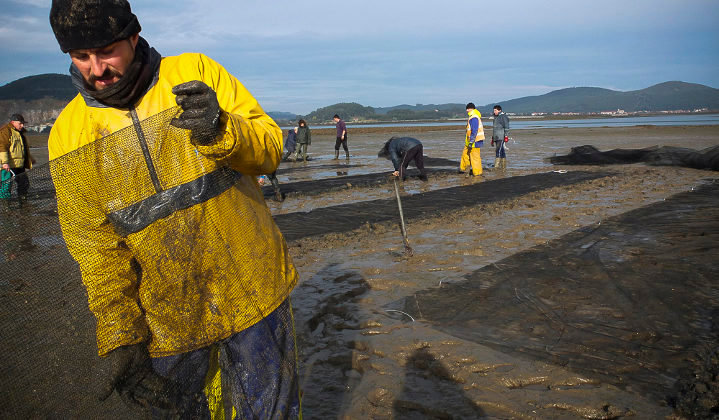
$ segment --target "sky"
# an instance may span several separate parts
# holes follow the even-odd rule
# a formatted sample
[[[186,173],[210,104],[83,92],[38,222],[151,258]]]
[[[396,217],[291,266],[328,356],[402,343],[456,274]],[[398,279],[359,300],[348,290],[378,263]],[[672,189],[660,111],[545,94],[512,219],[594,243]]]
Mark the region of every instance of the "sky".
[[[302,114],[340,102],[356,102],[366,106],[383,107],[405,104],[475,103],[479,106],[525,96],[540,95],[560,88],[590,86],[625,91],[641,89],[666,81],[679,80],[719,88],[719,0],[556,0],[545,2],[533,0],[484,2],[477,1],[369,0],[358,1],[218,0],[137,0],[130,3],[143,28],[141,35],[165,57],[186,52],[202,52],[220,63],[244,84],[266,111],[282,111]],[[68,74],[69,57],[60,51],[49,24],[50,0],[2,0],[3,12],[0,16],[0,86],[25,76],[46,73]]]

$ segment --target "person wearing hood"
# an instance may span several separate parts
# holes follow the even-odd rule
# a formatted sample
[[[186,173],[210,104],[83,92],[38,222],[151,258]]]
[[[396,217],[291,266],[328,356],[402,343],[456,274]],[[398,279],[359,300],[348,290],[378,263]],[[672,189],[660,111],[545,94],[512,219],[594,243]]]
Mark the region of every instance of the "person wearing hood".
[[[141,26],[126,0],[52,0],[50,23],[61,50],[70,55],[72,80],[79,92],[58,117],[49,136],[50,169],[57,196],[58,217],[69,252],[78,263],[90,308],[95,317],[98,352],[110,364],[97,398],[107,399],[115,390],[125,402],[147,408],[157,417],[208,418],[231,407],[239,418],[300,418],[296,351],[289,294],[299,279],[283,237],[272,218],[255,177],[275,172],[282,154],[282,132],[242,84],[218,63],[199,52],[163,57],[140,36]]]
[[[298,145],[297,154],[297,159],[299,160],[301,154],[303,162],[307,160],[308,147],[311,143],[311,132],[304,119],[300,119],[298,123],[298,127],[294,129],[297,130],[297,141]]]
[[[392,175],[399,177],[404,181],[406,177],[407,168],[410,162],[414,161],[416,166],[420,172],[419,178],[424,181],[428,180],[424,166],[423,155],[423,144],[418,140],[411,137],[392,137],[387,141],[379,152],[377,157],[383,157],[392,161],[394,166],[394,171]]]

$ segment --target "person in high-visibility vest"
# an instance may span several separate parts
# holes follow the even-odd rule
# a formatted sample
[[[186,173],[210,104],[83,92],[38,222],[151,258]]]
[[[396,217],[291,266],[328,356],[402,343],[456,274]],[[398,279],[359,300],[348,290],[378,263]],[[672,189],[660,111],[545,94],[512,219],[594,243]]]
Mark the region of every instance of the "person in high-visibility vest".
[[[483,144],[483,141],[485,137],[481,120],[481,114],[476,108],[474,104],[470,102],[466,105],[466,109],[468,116],[468,120],[466,128],[465,143],[460,162],[460,173],[464,173],[471,166],[471,174],[478,176],[482,174],[482,170],[480,148]]]

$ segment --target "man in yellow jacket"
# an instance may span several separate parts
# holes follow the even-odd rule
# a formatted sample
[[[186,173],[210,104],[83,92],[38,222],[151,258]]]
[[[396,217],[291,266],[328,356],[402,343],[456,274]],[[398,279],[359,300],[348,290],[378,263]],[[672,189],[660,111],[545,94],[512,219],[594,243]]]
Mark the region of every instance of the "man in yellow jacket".
[[[105,399],[115,390],[127,401],[151,408],[156,413],[193,418],[222,418],[230,401],[233,413],[242,418],[292,418],[300,416],[295,343],[289,295],[298,278],[283,238],[272,218],[254,177],[275,171],[282,153],[282,132],[239,81],[211,59],[198,53],[162,58],[139,34],[141,27],[126,0],[53,0],[50,16],[51,25],[62,51],[70,54],[72,79],[79,92],[57,119],[49,138],[50,166],[57,193],[59,219],[68,249],[79,265],[91,309],[97,320],[97,341],[99,354],[110,359],[112,371],[98,397]]]
[[[465,143],[460,162],[460,173],[464,172],[471,165],[471,172],[474,176],[478,176],[482,174],[480,148],[483,144],[484,134],[480,113],[476,108],[474,104],[470,102],[466,106],[466,110],[468,114],[468,120],[466,128]]]

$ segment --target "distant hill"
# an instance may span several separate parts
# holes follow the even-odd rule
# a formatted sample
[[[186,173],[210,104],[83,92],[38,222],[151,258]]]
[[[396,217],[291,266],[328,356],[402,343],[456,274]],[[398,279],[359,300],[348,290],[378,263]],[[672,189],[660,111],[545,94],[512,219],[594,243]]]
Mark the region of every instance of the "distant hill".
[[[53,122],[65,106],[77,93],[68,75],[54,74],[42,74],[22,78],[0,87],[0,123],[5,123],[13,113],[21,113],[27,121],[30,128],[41,128],[40,126]]]
[[[294,121],[296,120],[298,116],[296,114],[287,112],[273,111],[267,111],[267,113],[273,120],[278,121]]]
[[[355,119],[370,119],[376,115],[375,109],[371,107],[367,107],[356,103],[339,103],[330,106],[317,109],[304,117],[308,124],[328,122],[332,120],[335,114],[339,115],[343,120],[348,121]]]
[[[672,81],[655,85],[644,89],[624,92],[592,87],[582,87],[570,88],[553,91],[543,95],[524,97],[500,102],[505,111],[522,114],[526,114],[534,112],[575,112],[582,113],[607,111],[622,109],[628,112],[643,111],[690,110],[703,108],[714,109],[719,109],[719,90],[708,86],[677,81]],[[490,112],[493,105],[487,105],[481,108],[482,112]]]
[[[411,105],[405,104],[389,107],[374,107],[376,113],[382,115],[386,114],[389,112],[398,110],[421,111],[455,111],[458,109],[463,111],[466,104],[452,103],[445,104],[421,104]]]
[[[625,92],[595,87],[577,87],[557,90],[542,95],[517,98],[499,102],[507,112],[519,114],[565,112],[592,113],[622,109],[627,112],[707,109],[719,111],[719,90],[708,86],[678,81],[670,81],[639,90]],[[19,112],[23,114],[31,127],[52,123],[62,109],[77,93],[71,82],[70,76],[58,74],[43,74],[21,78],[0,87],[0,123],[7,120],[12,113]],[[367,121],[438,120],[453,118],[466,118],[464,103],[400,105],[389,107],[374,107],[353,103],[338,103],[325,107],[319,108],[303,117],[289,112],[273,111],[267,113],[275,120],[285,122],[304,118],[311,124],[331,122],[334,114],[338,114],[346,121]],[[493,103],[478,107],[483,115],[490,116]]]
[[[38,99],[47,98],[57,99],[69,102],[77,93],[77,91],[72,84],[70,76],[58,74],[42,74],[40,75],[30,76],[19,79],[0,87],[0,100],[19,100],[30,101]]]

